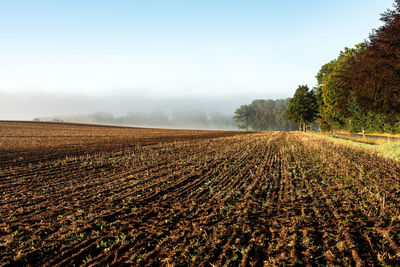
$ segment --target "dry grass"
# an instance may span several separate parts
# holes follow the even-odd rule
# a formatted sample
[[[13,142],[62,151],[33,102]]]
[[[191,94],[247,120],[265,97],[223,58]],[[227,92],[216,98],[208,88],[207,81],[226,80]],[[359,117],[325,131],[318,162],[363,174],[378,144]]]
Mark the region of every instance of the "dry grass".
[[[387,133],[371,132],[373,133],[368,133],[367,136],[370,135],[378,136],[391,137],[399,137],[400,139],[400,134]],[[351,134],[351,132],[347,130],[341,130],[339,131],[334,131],[337,133],[347,134]],[[362,134],[362,132],[357,132],[359,133],[355,133],[358,134]]]
[[[373,145],[393,144],[400,144],[400,141],[395,141],[388,139],[383,139],[369,138],[367,135],[365,138],[361,137],[344,136],[340,135],[333,135],[333,137],[341,139],[349,140],[351,141],[363,143]]]
[[[332,136],[323,134],[311,133],[307,133],[307,134],[330,140],[334,142],[346,145],[352,147],[356,147],[364,149],[377,154],[383,157],[398,160],[400,160],[400,142],[385,140],[366,138],[360,138],[337,136]]]

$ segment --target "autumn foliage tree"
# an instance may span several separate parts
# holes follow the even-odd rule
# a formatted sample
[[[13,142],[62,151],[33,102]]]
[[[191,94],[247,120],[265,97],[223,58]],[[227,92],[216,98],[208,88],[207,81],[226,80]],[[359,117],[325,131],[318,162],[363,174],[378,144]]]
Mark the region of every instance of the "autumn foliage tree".
[[[345,126],[347,118],[349,114],[347,107],[349,96],[349,92],[345,77],[348,76],[349,62],[365,49],[365,43],[361,43],[352,48],[345,48],[340,54],[338,58],[322,66],[316,77],[320,87],[317,88],[320,98],[318,112],[319,110],[319,117],[318,121],[322,130],[329,130],[341,128]]]
[[[320,85],[318,106],[320,128],[325,130],[340,129],[348,129],[355,132],[365,130],[371,132],[400,132],[400,0],[396,0],[393,9],[385,11],[381,18],[383,25],[370,34],[369,39],[351,49],[347,48],[340,54],[338,58],[322,66],[316,77]]]
[[[349,91],[353,93],[358,103],[362,109],[372,117],[379,118],[383,127],[382,131],[399,131],[400,129],[396,129],[396,124],[399,124],[400,104],[400,0],[396,0],[394,6],[394,10],[389,10],[383,14],[381,19],[385,24],[373,32],[369,38],[366,49],[356,57],[349,62],[349,66],[345,81]]]

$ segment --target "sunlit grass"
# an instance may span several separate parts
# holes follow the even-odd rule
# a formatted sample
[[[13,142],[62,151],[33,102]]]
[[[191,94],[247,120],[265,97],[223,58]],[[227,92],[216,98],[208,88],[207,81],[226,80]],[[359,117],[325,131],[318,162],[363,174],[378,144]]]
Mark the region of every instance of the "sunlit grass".
[[[400,134],[386,133],[370,132],[366,133],[366,136],[371,135],[376,136],[393,137],[400,137]],[[339,130],[334,132],[338,133],[347,134],[351,134],[351,132],[347,130]],[[362,135],[362,132],[358,132],[355,134],[359,134]]]
[[[400,144],[400,141],[396,141],[385,139],[369,138],[367,135],[365,138],[361,137],[345,136],[339,135],[335,135],[335,134],[330,136],[341,139],[349,140],[351,141],[364,143],[374,145],[393,144]]]
[[[400,143],[398,142],[383,140],[374,140],[369,143],[365,142],[363,138],[354,138],[355,140],[346,137],[346,139],[341,137],[314,133],[307,133],[307,134],[330,140],[334,142],[346,145],[352,147],[356,147],[369,150],[375,152],[377,152],[380,156],[397,160],[400,160]],[[357,140],[361,139],[361,141]],[[373,139],[368,139],[371,140]]]
[[[390,158],[400,160],[400,143],[392,143],[394,144],[389,143],[387,144],[383,144],[378,146],[378,148],[382,153],[383,154]]]

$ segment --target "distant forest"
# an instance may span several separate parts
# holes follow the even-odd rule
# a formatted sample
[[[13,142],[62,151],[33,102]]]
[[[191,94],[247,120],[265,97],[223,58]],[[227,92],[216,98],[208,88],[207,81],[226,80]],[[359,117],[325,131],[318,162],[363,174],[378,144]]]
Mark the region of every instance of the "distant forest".
[[[162,112],[143,113],[141,112],[130,112],[123,116],[114,116],[113,114],[105,112],[97,112],[85,115],[78,115],[56,116],[35,118],[34,120],[57,121],[64,121],[88,123],[94,123],[124,125],[134,126],[151,127],[177,128],[196,129],[233,130],[241,129],[245,130],[266,131],[292,131],[298,129],[297,125],[291,123],[286,116],[286,111],[289,105],[289,99],[283,99],[273,100],[270,99],[266,100],[254,100],[250,105],[243,105],[235,111],[235,116],[215,112],[209,113],[198,111],[175,111],[169,116]]]
[[[372,32],[368,39],[352,48],[345,48],[337,58],[322,66],[316,77],[319,85],[310,90],[307,86],[299,86],[290,102],[287,114],[289,119],[294,123],[298,124],[302,128],[316,120],[322,130],[327,131],[346,129],[355,132],[383,132],[400,133],[400,0],[396,0],[393,9],[382,14],[381,21],[385,24]]]
[[[290,131],[298,129],[297,125],[291,123],[288,119],[286,115],[286,111],[289,105],[289,99],[284,99],[272,100],[254,100],[251,104],[247,105],[243,105],[235,111],[234,119],[240,129],[262,131]]]

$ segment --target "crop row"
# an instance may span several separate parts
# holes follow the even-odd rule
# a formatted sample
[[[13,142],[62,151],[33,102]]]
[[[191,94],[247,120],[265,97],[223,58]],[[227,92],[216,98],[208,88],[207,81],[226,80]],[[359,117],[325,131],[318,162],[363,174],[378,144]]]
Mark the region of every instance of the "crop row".
[[[114,151],[72,157],[32,164],[3,168],[0,178],[0,188],[3,193],[0,203],[0,242],[1,264],[61,265],[68,264],[102,264],[166,265],[171,264],[195,265],[294,265],[298,264],[341,265],[396,265],[400,260],[400,215],[400,164],[360,150],[355,150],[304,134],[275,132],[177,141],[129,147]]]

